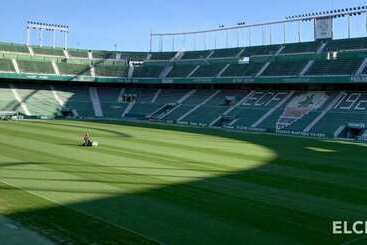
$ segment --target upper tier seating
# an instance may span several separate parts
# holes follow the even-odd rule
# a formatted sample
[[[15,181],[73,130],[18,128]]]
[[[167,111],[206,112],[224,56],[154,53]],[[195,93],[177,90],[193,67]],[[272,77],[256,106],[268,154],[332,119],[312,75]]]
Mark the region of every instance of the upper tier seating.
[[[86,50],[72,49],[68,49],[69,56],[71,57],[84,58],[88,58],[88,51]]]
[[[216,49],[213,54],[210,58],[227,58],[236,57],[243,48],[226,48],[224,49]]]
[[[20,71],[27,73],[35,73],[50,74],[54,74],[54,71],[51,62],[32,61],[28,60],[18,60],[18,63]]]
[[[39,47],[33,46],[35,47],[32,47],[34,53],[40,55],[47,55],[60,56],[64,56],[64,54],[63,49],[57,48],[43,47]]]
[[[11,60],[9,59],[0,59],[0,71],[13,72],[15,71],[14,67]]]
[[[121,60],[122,59],[129,61],[142,61],[146,59],[147,57],[147,53],[145,52],[122,52],[124,53],[120,53]]]
[[[299,75],[303,68],[304,68],[308,61],[284,61],[280,62],[271,62],[267,69],[263,72],[262,76],[294,76]]]
[[[0,51],[14,52],[27,53],[29,54],[29,51],[26,45],[19,44],[7,43],[0,43]]]
[[[325,48],[325,51],[338,51],[343,50],[362,49],[367,49],[367,38],[354,38],[352,39],[347,39],[333,40],[329,40]]]
[[[244,51],[244,52],[241,53],[241,57],[248,57],[256,55],[273,55],[280,49],[280,45],[270,45],[266,46],[258,46],[246,47]]]
[[[320,42],[304,42],[302,43],[296,43],[286,44],[284,49],[282,50],[281,54],[300,53],[312,52],[315,53],[321,45]]]
[[[196,66],[197,65],[186,64],[188,65],[174,65],[173,69],[171,71],[168,75],[168,77],[186,77],[193,71]]]
[[[102,76],[119,77],[127,77],[129,67],[124,65],[97,65],[96,64],[95,69],[96,76]]]
[[[89,76],[91,75],[90,71],[90,67],[89,65],[77,64],[61,63],[57,63],[58,67],[61,74],[72,75],[85,75]]]
[[[184,52],[183,57],[182,55],[181,59],[203,59],[207,58],[211,51],[209,50],[206,50],[202,51],[188,51]]]
[[[152,53],[151,54],[151,58],[149,59],[154,60],[169,60],[173,58],[176,54],[178,52],[154,52]]]
[[[213,64],[205,65],[201,65],[199,69],[195,71],[192,77],[213,77],[217,76],[220,71],[224,68],[225,64],[220,63],[218,64]]]
[[[249,64],[232,64],[226,69],[222,75],[222,77],[238,77],[251,76],[255,76],[265,64],[261,63],[250,62]]]
[[[110,51],[92,51],[92,55],[94,59],[116,59],[116,52]]]
[[[307,72],[306,75],[353,75],[357,71],[361,64],[363,59],[361,58],[355,58],[343,57],[341,56],[334,60],[333,59],[329,60],[325,59],[319,60],[315,60],[314,64],[311,67]]]
[[[150,78],[157,78],[161,74],[163,67],[159,66],[156,66],[143,65],[139,66],[135,66],[134,69],[133,77]]]

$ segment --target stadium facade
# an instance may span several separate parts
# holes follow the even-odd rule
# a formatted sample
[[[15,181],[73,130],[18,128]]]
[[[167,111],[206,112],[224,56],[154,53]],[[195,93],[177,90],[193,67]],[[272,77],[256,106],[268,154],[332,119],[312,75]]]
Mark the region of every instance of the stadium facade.
[[[192,51],[150,52],[126,52],[54,48],[8,43],[0,43],[0,111],[20,113],[26,118],[50,118],[65,117],[79,119],[145,120],[205,127],[218,127],[235,129],[298,135],[363,140],[367,139],[367,88],[367,38],[353,38],[333,40],[329,35],[310,42],[306,42]]]

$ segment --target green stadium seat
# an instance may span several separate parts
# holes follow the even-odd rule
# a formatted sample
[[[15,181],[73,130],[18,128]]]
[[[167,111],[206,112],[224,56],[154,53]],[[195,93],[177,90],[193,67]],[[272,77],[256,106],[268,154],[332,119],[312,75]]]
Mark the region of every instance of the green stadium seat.
[[[96,76],[100,76],[117,77],[127,77],[128,73],[129,67],[125,65],[97,65],[96,64],[95,69]]]
[[[91,76],[90,67],[89,65],[76,64],[64,63],[60,63],[57,63],[57,65],[61,74],[68,75],[82,75]]]
[[[81,58],[88,58],[88,51],[86,50],[72,49],[68,49],[68,53],[70,57]]]
[[[191,59],[203,59],[207,58],[211,51],[209,50],[205,50],[203,51],[188,51],[184,52],[183,56],[181,58],[182,60]]]
[[[139,66],[135,66],[134,68],[133,77],[150,78],[158,78],[161,73],[163,68],[162,66],[148,65],[143,65]]]
[[[220,63],[216,63],[218,64],[201,65],[199,69],[195,71],[192,77],[216,77],[220,71],[224,68],[226,64]]]
[[[0,59],[0,71],[7,72],[15,72],[15,70],[11,60],[9,59]]]
[[[34,73],[51,74],[55,74],[52,66],[51,62],[32,61],[28,60],[17,60],[18,63],[20,71],[27,73]]]
[[[349,39],[345,39],[333,40],[329,40],[326,46],[324,51],[326,52],[331,51],[352,50],[359,49],[367,49],[367,38],[353,38]]]
[[[178,65],[174,65],[172,70],[171,71],[168,75],[168,77],[186,77],[195,69],[196,65],[188,64],[183,65],[177,64]]]
[[[26,45],[21,44],[5,43],[0,43],[0,51],[13,52],[21,53],[25,53],[30,54],[28,49]]]
[[[325,59],[315,60],[314,64],[311,67],[307,72],[306,75],[351,75],[355,74],[362,63],[363,59],[358,57],[354,58],[350,57],[345,57],[341,56],[334,60],[334,59],[329,60]]]
[[[64,53],[64,50],[60,48],[41,47],[39,47],[33,46],[32,48],[35,55],[44,55],[61,56],[65,57]]]
[[[224,72],[221,76],[224,77],[237,77],[254,76],[257,74],[264,65],[264,63],[261,63],[251,62],[248,64],[231,64]]]
[[[314,53],[317,51],[321,44],[320,42],[303,42],[301,43],[294,43],[286,44],[284,49],[282,50],[281,54],[301,53]]]
[[[176,54],[178,52],[154,52],[152,53],[151,54],[151,58],[149,59],[154,60],[169,60],[173,58]]]
[[[224,49],[218,49],[214,50],[214,52],[211,56],[210,58],[233,58],[237,56],[243,48],[226,48]]]
[[[266,46],[255,46],[247,47],[243,50],[245,51],[241,53],[241,57],[247,57],[259,55],[273,55],[279,50],[281,46],[279,45],[268,45]]]
[[[267,69],[263,72],[262,76],[295,76],[299,75],[302,70],[306,65],[308,62],[307,60],[305,61],[291,61],[275,62],[271,62]]]

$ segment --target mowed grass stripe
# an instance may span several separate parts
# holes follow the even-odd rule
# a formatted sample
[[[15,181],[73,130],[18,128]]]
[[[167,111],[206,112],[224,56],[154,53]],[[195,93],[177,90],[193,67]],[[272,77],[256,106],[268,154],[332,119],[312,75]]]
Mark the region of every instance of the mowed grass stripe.
[[[139,164],[142,162],[154,163],[175,166],[177,167],[177,161],[182,165],[192,169],[193,168],[204,170],[218,170],[218,168],[223,171],[236,170],[229,164],[216,164],[212,162],[205,162],[204,160],[208,155],[213,156],[213,154],[209,153],[200,157],[196,154],[192,154],[192,152],[186,152],[177,148],[173,151],[168,149],[160,149],[160,152],[170,152],[167,155],[156,153],[156,151],[145,146],[124,148],[122,145],[130,145],[130,141],[128,144],[122,144],[118,147],[109,146],[109,145],[102,146],[97,149],[93,150],[93,152],[99,152],[124,158],[128,158],[135,161],[138,159],[142,160]],[[23,132],[22,137],[35,139],[44,142],[55,143],[61,140],[61,144],[75,148],[75,145],[66,144],[66,136],[63,137],[54,135],[52,136],[44,132],[43,133]],[[247,159],[243,158],[243,163],[238,164],[243,168],[251,167],[255,163],[248,163]],[[9,130],[4,132],[14,136],[19,136],[17,130]],[[184,155],[188,155],[188,158],[178,157],[174,156],[177,151]],[[151,149],[148,151],[144,150],[142,151],[137,149]],[[214,155],[216,160],[219,157]],[[233,159],[233,161],[238,161],[238,159]]]
[[[224,151],[220,149],[216,149],[205,147],[203,145],[194,147],[190,145],[190,141],[185,144],[185,141],[179,140],[183,143],[171,143],[161,142],[157,136],[155,140],[150,140],[150,138],[154,138],[155,134],[153,132],[149,137],[142,139],[134,137],[123,139],[129,142],[125,144],[121,140],[122,137],[109,139],[111,143],[106,142],[102,144],[111,148],[120,149],[121,147],[112,143],[117,142],[121,145],[125,146],[127,150],[132,151],[135,149],[143,149],[138,152],[150,154],[153,156],[158,156],[166,158],[176,159],[179,161],[186,160],[194,154],[195,158],[200,158],[201,154],[203,159],[214,156],[210,162],[200,162],[203,163],[210,163],[211,166],[216,166],[215,160],[219,157],[222,159],[227,158],[232,163],[226,165],[233,166],[236,161],[246,160],[246,164],[255,163],[261,161],[268,160],[262,155],[257,155],[253,152],[245,153],[234,153],[230,151]],[[36,133],[34,131],[33,125],[24,126],[25,133],[28,132],[31,134],[42,134],[45,139],[49,138],[49,135],[57,135],[55,132],[55,123],[50,128],[48,124],[41,124],[48,126],[47,130],[43,130]],[[84,131],[80,131],[76,134],[68,134],[73,139],[79,139],[75,136],[79,135]],[[94,133],[98,141],[99,131],[97,129]],[[61,137],[66,136],[63,131],[60,136]],[[150,150],[148,152],[141,151],[145,149]],[[17,127],[15,134],[20,130]],[[207,146],[211,143],[208,139]],[[235,141],[234,141],[231,143],[240,143]],[[129,130],[125,130],[125,132],[129,132]],[[157,153],[162,151],[162,154]],[[172,152],[176,154],[169,154]],[[242,167],[243,163],[239,166]],[[66,127],[63,124],[62,127]],[[133,129],[137,130],[139,129],[135,128]],[[217,165],[222,167],[223,165]],[[270,156],[266,158],[272,157]]]
[[[330,154],[317,154],[318,159],[322,157],[322,161],[317,162],[313,161],[309,161],[314,154],[312,154],[308,151],[304,160],[301,160],[305,154],[304,147],[294,148],[291,154],[287,154],[286,159],[283,155],[275,161],[271,161],[273,165],[277,164],[277,165],[316,171],[346,175],[347,174],[360,175],[366,172],[363,164],[361,164],[361,159],[356,158],[354,159],[348,158],[348,165],[345,164],[346,160],[345,157],[348,157],[348,154],[338,154],[336,160],[330,157]],[[173,144],[146,139],[142,140],[132,138],[129,142],[141,141],[141,144],[148,144],[144,149],[148,149],[153,146],[161,144],[172,149],[179,149],[184,152],[183,149],[188,146],[185,144],[181,144],[182,140],[180,139],[180,144]],[[60,125],[56,123],[35,122],[37,126],[47,126],[52,134],[53,130],[57,130],[54,125]],[[71,128],[75,131],[75,125],[70,125],[70,121],[69,124],[64,125],[64,123],[60,123],[62,127]],[[189,150],[197,151],[196,150],[201,151],[200,147],[196,148],[189,145]],[[252,156],[241,153],[248,163],[250,157]],[[311,144],[315,145],[315,140],[311,140],[306,139],[307,144]],[[338,145],[333,142],[331,143],[325,142],[329,145],[332,145],[331,149]],[[295,145],[292,142],[292,145],[285,144],[283,148],[291,147]],[[209,152],[209,154],[216,154],[216,150]],[[231,152],[223,152],[223,154],[232,155]],[[27,127],[33,127],[35,123],[33,123]],[[275,141],[272,146],[276,146],[278,145]],[[252,135],[246,135],[246,137],[252,138]],[[296,140],[304,141],[306,140],[301,138]],[[301,142],[300,146],[306,145],[305,143]],[[362,166],[355,168],[355,165],[360,165]],[[76,139],[75,134],[71,135]],[[270,136],[260,136],[263,137],[267,138]],[[78,136],[80,131],[76,131]],[[97,130],[96,134],[100,134]],[[347,150],[351,150],[349,146]],[[292,159],[288,159],[291,155]],[[135,127],[127,127],[130,128],[137,128]],[[288,138],[293,141],[293,138]],[[360,154],[356,154],[357,157]],[[257,160],[262,160],[258,158]],[[109,146],[110,147],[114,145]]]

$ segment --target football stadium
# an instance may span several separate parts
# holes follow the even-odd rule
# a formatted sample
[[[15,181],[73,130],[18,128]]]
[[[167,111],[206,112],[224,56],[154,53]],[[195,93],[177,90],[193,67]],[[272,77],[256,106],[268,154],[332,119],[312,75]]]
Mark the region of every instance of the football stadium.
[[[82,24],[84,29],[95,22],[75,16],[66,23],[56,17],[50,21],[41,16],[22,21],[24,42],[0,40],[0,245],[106,244],[367,244],[367,8],[364,4],[331,8],[327,4],[320,10],[308,3],[295,12],[297,4],[281,19],[275,15],[255,22],[250,17],[237,23],[208,25],[202,23],[187,29],[173,21],[168,29],[169,16],[143,25],[155,28],[145,33],[144,48],[134,51],[121,51],[115,43],[114,48],[84,47],[71,38],[79,32],[72,27]],[[102,41],[105,30],[96,28],[86,39]],[[96,14],[102,11],[88,6],[84,10]],[[273,8],[261,1],[255,7]],[[130,30],[126,29],[124,40],[129,39]],[[243,9],[244,15],[251,12],[241,3]],[[190,19],[190,11],[181,14]],[[3,25],[14,25],[4,20]],[[129,10],[119,14],[129,15]]]

